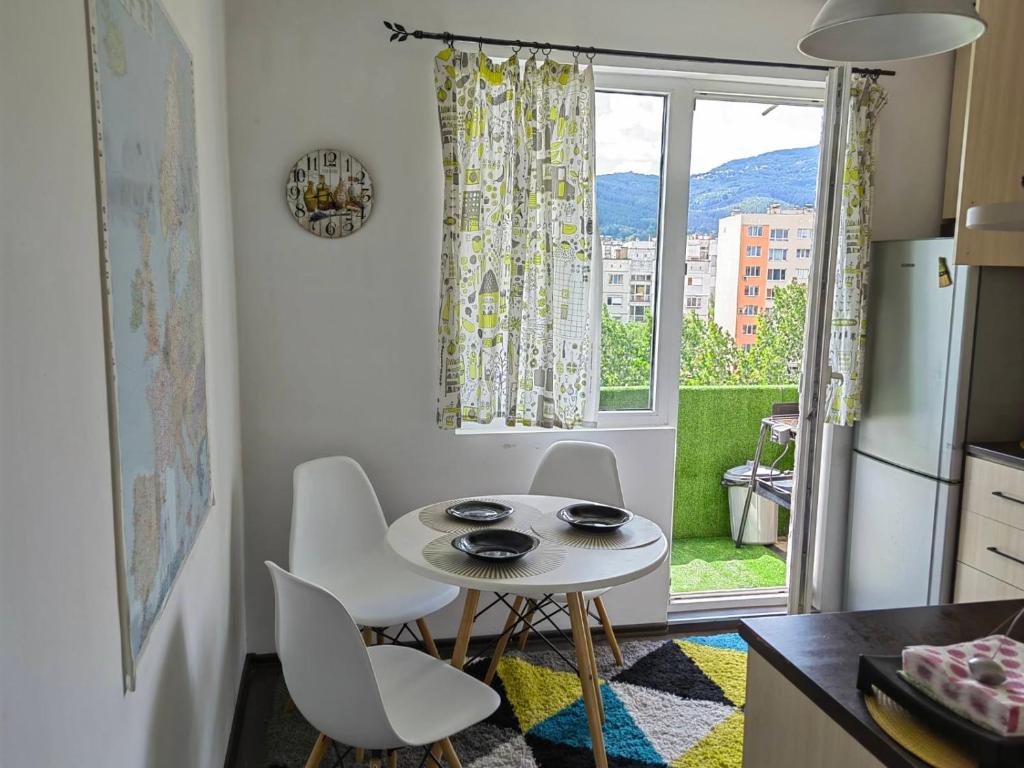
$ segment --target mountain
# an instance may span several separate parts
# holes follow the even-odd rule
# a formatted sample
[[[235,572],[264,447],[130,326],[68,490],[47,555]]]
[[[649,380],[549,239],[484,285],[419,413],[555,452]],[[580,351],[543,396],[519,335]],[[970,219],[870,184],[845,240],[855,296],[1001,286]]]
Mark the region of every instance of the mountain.
[[[691,175],[688,233],[717,233],[719,219],[729,215],[735,208],[745,212],[764,212],[770,203],[779,203],[786,207],[812,205],[815,201],[817,168],[819,151],[817,146],[780,150],[727,162],[704,173]],[[601,235],[624,239],[652,237],[656,232],[660,189],[658,176],[625,172],[597,176],[596,198]]]

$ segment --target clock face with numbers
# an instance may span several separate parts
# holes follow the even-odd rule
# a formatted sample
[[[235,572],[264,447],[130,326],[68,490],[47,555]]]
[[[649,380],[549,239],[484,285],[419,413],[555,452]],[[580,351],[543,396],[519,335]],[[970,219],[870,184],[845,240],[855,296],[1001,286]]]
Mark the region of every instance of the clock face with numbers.
[[[333,149],[318,149],[307,154],[298,160],[289,173],[286,185],[286,200],[291,216],[302,227],[313,234],[327,238],[337,238],[351,235],[363,225],[370,215],[373,201],[372,183],[368,173],[359,161],[347,153]]]

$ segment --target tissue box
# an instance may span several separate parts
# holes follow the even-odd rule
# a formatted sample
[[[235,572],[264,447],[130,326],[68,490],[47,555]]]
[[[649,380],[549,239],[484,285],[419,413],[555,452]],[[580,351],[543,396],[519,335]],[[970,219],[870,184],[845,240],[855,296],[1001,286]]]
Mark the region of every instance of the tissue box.
[[[1003,635],[994,635],[973,641],[947,646],[909,646],[902,651],[902,675],[906,680],[943,705],[960,715],[1003,736],[1024,736],[1024,644]],[[995,687],[985,685],[971,678],[967,661],[974,656],[986,656],[1002,664],[1007,679],[1002,685]]]

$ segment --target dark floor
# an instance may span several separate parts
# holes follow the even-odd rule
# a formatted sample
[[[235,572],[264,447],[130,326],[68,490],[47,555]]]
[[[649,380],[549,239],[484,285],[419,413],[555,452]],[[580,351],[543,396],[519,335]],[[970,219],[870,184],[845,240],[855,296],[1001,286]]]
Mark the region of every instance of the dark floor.
[[[280,665],[275,654],[250,655],[239,694],[226,768],[266,768],[266,726],[271,716],[275,692],[282,677]],[[637,640],[682,637],[692,634],[735,631],[738,625],[736,621],[717,621],[712,623],[689,624],[685,632],[653,627],[618,630],[616,634],[621,639]],[[482,638],[471,643],[470,655],[487,652],[495,638]],[[437,643],[443,658],[450,656],[452,641]],[[527,647],[532,650],[546,647],[542,639],[532,638]],[[552,638],[556,645],[565,647],[565,643],[559,639]],[[600,632],[595,630],[595,639],[600,638]]]

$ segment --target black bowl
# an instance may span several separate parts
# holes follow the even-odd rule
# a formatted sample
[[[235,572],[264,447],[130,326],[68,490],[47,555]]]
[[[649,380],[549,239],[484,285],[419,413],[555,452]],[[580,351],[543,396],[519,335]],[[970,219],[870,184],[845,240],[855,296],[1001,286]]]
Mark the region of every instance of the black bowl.
[[[467,500],[455,504],[447,508],[446,512],[449,516],[465,522],[478,523],[488,523],[500,521],[510,516],[513,512],[513,507],[499,502],[480,500]]]
[[[492,530],[480,530],[461,535],[453,539],[451,543],[454,548],[474,558],[489,562],[509,562],[519,559],[539,546],[539,539],[529,534],[510,529],[496,529]]]
[[[557,518],[577,528],[591,532],[609,532],[617,530],[633,519],[633,513],[626,510],[610,506],[593,503],[578,503],[567,506],[558,511]]]

